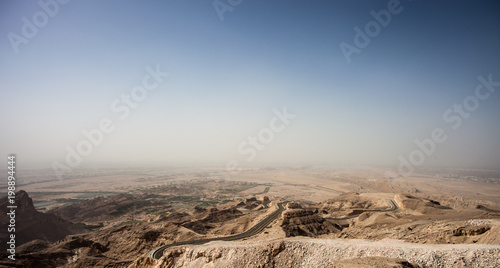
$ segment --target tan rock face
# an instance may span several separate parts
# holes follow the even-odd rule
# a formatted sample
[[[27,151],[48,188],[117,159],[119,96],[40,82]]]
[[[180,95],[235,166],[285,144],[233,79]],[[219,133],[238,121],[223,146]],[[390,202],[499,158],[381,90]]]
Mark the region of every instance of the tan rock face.
[[[234,208],[230,209],[226,209],[222,210],[212,209],[208,212],[206,212],[204,217],[199,220],[189,221],[182,224],[182,226],[191,230],[199,234],[207,234],[211,230],[219,226],[221,222],[226,222],[238,218],[244,214],[238,210]]]
[[[294,202],[291,202],[287,203],[287,204],[286,208],[290,210],[293,209],[301,208],[303,207],[299,204]]]
[[[340,232],[342,228],[338,225],[329,221],[324,219],[317,214],[317,210],[313,209],[292,209],[284,212],[282,218],[280,225],[285,233],[287,237],[294,236],[303,236],[316,237],[319,235]]]
[[[361,214],[362,212],[369,211],[376,209],[380,209],[387,208],[387,202],[383,199],[379,198],[377,199],[373,198],[369,198],[356,193],[345,193],[328,200],[319,203],[318,208],[321,214],[327,217],[339,218],[348,216],[353,215]]]
[[[421,197],[414,195],[399,195],[395,197],[397,201],[403,209],[414,212],[420,214],[425,214],[434,213],[441,210],[451,209],[450,207],[444,206],[438,201],[429,198]]]
[[[203,245],[180,246],[175,248],[170,248],[159,261],[148,263],[142,258],[137,259],[131,267],[172,267],[189,268],[212,267],[309,267],[313,268],[342,267],[457,267],[498,267],[500,263],[500,246],[484,245],[443,245],[437,249],[434,245],[411,244],[393,240],[385,241],[376,241],[356,240],[292,238],[266,241],[214,242]]]

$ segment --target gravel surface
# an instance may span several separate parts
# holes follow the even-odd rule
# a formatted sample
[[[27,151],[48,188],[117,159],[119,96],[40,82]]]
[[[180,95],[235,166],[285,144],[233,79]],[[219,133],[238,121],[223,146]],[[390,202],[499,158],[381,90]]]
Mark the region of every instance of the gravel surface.
[[[387,240],[375,241],[352,239],[327,239],[289,238],[264,241],[212,242],[205,245],[193,246],[182,246],[169,249],[160,260],[150,263],[151,267],[340,267],[335,264],[341,260],[363,258],[373,260],[381,260],[377,257],[401,260],[412,264],[416,267],[500,267],[500,245],[470,244],[442,245],[414,244],[396,240]]]

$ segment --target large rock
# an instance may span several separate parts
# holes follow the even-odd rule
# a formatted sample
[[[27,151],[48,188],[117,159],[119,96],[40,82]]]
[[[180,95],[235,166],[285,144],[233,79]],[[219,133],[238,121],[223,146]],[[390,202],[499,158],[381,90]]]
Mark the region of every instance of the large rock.
[[[317,214],[317,210],[309,209],[293,209],[287,211],[283,213],[282,219],[280,224],[287,237],[294,236],[304,236],[315,237],[319,235],[339,232],[342,228],[338,225],[329,221],[324,219]]]
[[[15,199],[15,203],[17,206],[15,213],[15,232],[11,233],[15,235],[16,245],[18,246],[36,239],[52,242],[65,238],[67,235],[81,233],[86,231],[82,228],[74,225],[70,222],[62,219],[55,215],[47,214],[37,211],[34,206],[32,200],[25,191],[21,190],[16,193]],[[3,230],[7,230],[7,226],[9,225],[10,217],[6,214],[11,210],[6,206],[13,205],[8,203],[8,197],[0,198],[0,228]],[[3,231],[0,234],[2,241],[7,241],[8,233]],[[6,250],[7,243],[1,243],[0,248],[3,252]]]

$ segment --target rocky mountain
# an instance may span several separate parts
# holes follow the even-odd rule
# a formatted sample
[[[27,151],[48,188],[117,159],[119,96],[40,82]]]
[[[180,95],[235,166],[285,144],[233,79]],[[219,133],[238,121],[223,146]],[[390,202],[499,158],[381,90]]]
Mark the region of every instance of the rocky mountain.
[[[0,261],[0,267],[79,267],[83,268],[92,267],[128,267],[136,259],[155,247],[177,241],[181,241],[212,237],[225,236],[245,231],[255,223],[251,222],[257,217],[261,217],[267,211],[249,210],[244,213],[237,209],[239,201],[235,205],[227,204],[216,207],[194,207],[159,216],[152,220],[139,222],[130,222],[126,220],[122,222],[82,234],[71,235],[62,240],[52,243],[48,243],[42,240],[34,240],[18,248],[17,262]],[[116,203],[126,204],[127,200],[117,196],[104,202],[99,198],[89,201],[82,202],[79,207],[72,205],[58,211],[63,215],[77,219],[81,213],[71,213],[70,207],[74,209],[85,208],[85,213],[94,219],[98,212],[90,213],[92,210],[99,211],[101,203],[110,209],[118,209]],[[244,201],[244,204],[251,204],[257,200]],[[57,215],[50,215],[46,215],[57,219]]]
[[[14,262],[0,260],[0,267],[201,267],[371,267],[486,267],[499,267],[498,258],[492,258],[500,255],[500,222],[496,207],[452,206],[451,201],[412,194],[396,195],[347,193],[317,204],[288,202],[280,217],[259,233],[237,241],[215,241],[202,245],[176,246],[168,248],[158,261],[143,255],[160,246],[176,242],[226,236],[244,232],[274,212],[283,201],[251,198],[241,199],[211,207],[207,206],[184,207],[164,214],[152,215],[146,219],[131,221],[126,218],[118,219],[98,229],[81,234],[70,235],[55,242],[42,237],[17,247],[18,260]],[[83,208],[86,214],[73,213],[67,208],[58,212],[75,219],[84,215],[95,218],[99,211],[118,211],[129,206],[127,196],[116,196],[105,201],[99,198],[84,202],[86,206],[68,206],[74,209]],[[19,192],[18,197],[20,214],[26,222],[44,224],[42,219],[49,217],[70,224],[54,215],[48,215],[36,211],[27,193]],[[45,224],[55,231],[64,230],[64,225],[59,225],[53,220]],[[388,199],[397,203],[392,208]],[[431,245],[413,244],[408,242],[423,243]],[[34,224],[30,230],[37,230]],[[99,210],[101,206],[109,210]],[[142,201],[135,197],[134,202]],[[258,209],[259,205],[267,209]]]
[[[55,215],[47,214],[37,211],[34,206],[32,200],[25,191],[21,191],[16,192],[15,201],[15,205],[18,207],[15,210],[15,232],[11,233],[15,235],[16,245],[18,246],[36,239],[50,242],[54,242],[62,239],[71,234],[83,233],[85,230]],[[10,216],[6,214],[11,210],[7,206],[12,204],[8,204],[8,198],[6,197],[0,199],[0,216],[1,240],[6,241],[9,234],[7,230],[10,220]],[[3,254],[7,245],[6,243],[1,243],[0,248]]]
[[[329,220],[324,219],[318,215],[317,209],[307,208],[302,208],[297,205],[287,207],[290,208],[282,214],[282,219],[280,225],[285,233],[286,237],[295,236],[303,236],[316,237],[320,235],[332,233],[339,233],[342,229],[339,225]]]

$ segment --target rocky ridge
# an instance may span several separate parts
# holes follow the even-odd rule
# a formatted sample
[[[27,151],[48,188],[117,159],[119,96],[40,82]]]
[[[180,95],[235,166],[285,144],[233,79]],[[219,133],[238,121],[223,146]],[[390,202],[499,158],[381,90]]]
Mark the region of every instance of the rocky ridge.
[[[379,241],[331,239],[289,238],[264,241],[214,242],[203,245],[180,246],[168,249],[163,257],[157,261],[146,257],[138,258],[129,268],[150,267],[181,267],[185,268],[204,267],[313,267],[354,267],[358,264],[370,264],[373,266],[356,266],[360,267],[379,267],[384,263],[395,263],[399,267],[500,267],[500,245],[474,245],[470,244],[452,245],[432,245],[412,244],[397,240],[383,240]]]

